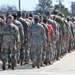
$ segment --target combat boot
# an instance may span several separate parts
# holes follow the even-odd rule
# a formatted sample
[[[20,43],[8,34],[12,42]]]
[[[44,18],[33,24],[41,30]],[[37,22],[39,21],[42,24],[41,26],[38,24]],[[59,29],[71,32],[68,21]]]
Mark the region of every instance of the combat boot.
[[[34,69],[36,65],[36,60],[34,60],[32,66]]]
[[[12,67],[10,66],[12,65],[8,64],[8,69]]]
[[[40,68],[40,63],[37,63],[37,68]]]
[[[29,58],[26,58],[25,61],[24,65],[27,64],[29,64]]]
[[[6,70],[6,62],[7,61],[3,60],[2,69],[5,70]]]
[[[45,59],[44,63],[47,67],[48,62],[47,59]]]
[[[27,64],[29,63],[29,59],[28,57],[25,61],[26,65]]]
[[[11,64],[10,66],[11,60],[8,59],[8,69],[11,68]]]
[[[11,65],[11,69],[14,70],[15,70],[15,64],[13,62]]]
[[[18,58],[17,63],[20,64],[20,59],[19,60]]]
[[[20,65],[23,65],[23,59],[21,59],[21,60],[20,63],[21,61]]]
[[[11,58],[11,69],[14,70],[15,70],[16,65],[16,61],[13,55]]]
[[[42,62],[40,66],[43,67],[47,66]]]

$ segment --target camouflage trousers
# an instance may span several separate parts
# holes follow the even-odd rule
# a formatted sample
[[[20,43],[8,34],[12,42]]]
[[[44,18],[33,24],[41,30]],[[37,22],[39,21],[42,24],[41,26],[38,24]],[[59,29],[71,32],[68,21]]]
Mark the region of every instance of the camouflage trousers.
[[[16,62],[16,48],[15,44],[9,43],[10,44],[7,43],[3,43],[2,46],[1,53],[2,51],[1,56],[2,62],[4,60],[8,61],[6,60],[11,60],[9,61],[13,62],[11,61]],[[10,59],[9,58],[10,56]]]
[[[55,40],[52,44],[51,51],[51,59],[55,59],[56,55],[56,42]]]
[[[50,41],[47,46],[46,53],[46,62],[50,61],[51,59],[51,54],[52,48],[52,44],[50,44]]]
[[[24,54],[25,58],[25,61],[28,62],[26,60],[29,59],[30,55],[30,49],[28,48],[29,46],[28,45],[28,41],[25,42],[25,48],[24,46],[25,52],[25,56]]]
[[[61,55],[61,43],[59,39],[56,43],[56,57],[57,61],[58,59]]]
[[[45,46],[41,46],[43,45],[38,43],[33,43],[32,45],[31,43],[30,52],[30,56],[32,61],[37,60],[38,63],[40,64],[42,61],[42,51],[44,47]]]

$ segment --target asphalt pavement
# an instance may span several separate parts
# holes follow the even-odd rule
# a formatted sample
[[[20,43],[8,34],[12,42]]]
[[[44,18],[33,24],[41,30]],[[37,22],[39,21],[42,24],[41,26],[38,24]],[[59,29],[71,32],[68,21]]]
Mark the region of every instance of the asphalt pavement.
[[[45,67],[41,67],[39,70],[36,66],[36,68],[32,68],[31,64],[32,63],[28,64],[22,66],[18,65],[16,69],[17,70],[6,69],[4,72],[1,68],[2,63],[0,61],[0,75],[75,75],[75,51],[71,53],[69,53],[61,59],[57,61],[52,65],[47,66]]]

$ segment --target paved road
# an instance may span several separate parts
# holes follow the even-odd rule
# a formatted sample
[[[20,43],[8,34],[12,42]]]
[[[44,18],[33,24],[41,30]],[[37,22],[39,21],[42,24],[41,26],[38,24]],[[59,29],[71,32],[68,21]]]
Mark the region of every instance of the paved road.
[[[2,71],[1,69],[1,65],[0,68],[0,75],[75,75],[75,52],[73,52],[68,54],[60,60],[55,62],[54,64],[49,66],[43,67],[39,69],[35,68],[34,69],[30,66],[32,65],[30,64],[23,66],[18,66],[16,70],[6,69],[8,70]]]

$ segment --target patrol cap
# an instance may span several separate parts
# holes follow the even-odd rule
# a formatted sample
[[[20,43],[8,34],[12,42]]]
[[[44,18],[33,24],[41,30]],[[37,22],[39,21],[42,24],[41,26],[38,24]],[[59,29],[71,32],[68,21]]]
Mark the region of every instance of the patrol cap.
[[[64,14],[61,12],[60,11],[58,15],[61,17],[64,17]]]
[[[41,20],[43,17],[43,16],[39,13],[36,14],[38,15]]]
[[[13,19],[15,18],[11,15],[10,15],[6,18],[9,19]]]
[[[55,15],[56,15],[60,12],[57,10],[53,10],[52,14],[53,13]]]
[[[22,16],[22,12],[21,11],[17,11],[17,16]]]
[[[39,20],[39,16],[38,15],[34,15],[34,20]]]
[[[49,11],[47,11],[46,14],[46,16],[50,16],[51,12]]]
[[[41,16],[41,14],[39,13],[36,14],[39,16]]]
[[[26,12],[22,12],[22,14],[23,18],[25,16],[26,18]]]
[[[29,17],[33,17],[33,14],[31,13],[30,12]]]
[[[67,21],[70,21],[70,16],[67,16]]]
[[[12,15],[14,18],[15,19],[17,19],[17,12],[13,12]]]
[[[46,20],[49,18],[45,15],[43,15],[43,19]]]
[[[26,13],[26,18],[29,18],[29,13]]]
[[[72,16],[72,21],[75,21],[75,18],[73,17]]]
[[[10,12],[7,12],[6,15],[7,18],[10,14]]]

